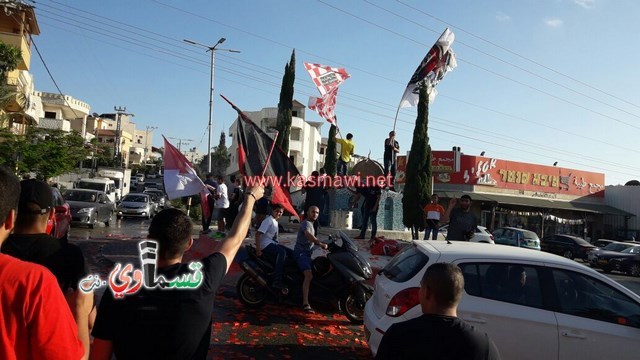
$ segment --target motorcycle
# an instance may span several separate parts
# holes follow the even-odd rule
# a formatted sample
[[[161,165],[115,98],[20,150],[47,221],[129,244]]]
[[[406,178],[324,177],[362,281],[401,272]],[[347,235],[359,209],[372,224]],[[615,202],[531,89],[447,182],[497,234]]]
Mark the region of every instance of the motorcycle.
[[[363,324],[364,306],[373,293],[373,288],[364,281],[373,277],[371,267],[367,260],[357,253],[358,247],[347,235],[340,231],[335,236],[329,236],[326,256],[319,256],[312,260],[313,277],[310,288],[309,297],[312,302],[322,302],[331,304],[340,311],[354,324]],[[269,298],[278,302],[299,303],[302,296],[303,273],[299,269],[295,261],[290,257],[286,258],[282,280],[286,287],[281,289],[272,287],[275,266],[272,260],[257,256],[253,245],[245,245],[246,255],[240,259],[236,259],[244,273],[236,284],[237,292],[239,299],[245,306],[256,308],[263,306]],[[338,246],[338,241],[343,244]]]

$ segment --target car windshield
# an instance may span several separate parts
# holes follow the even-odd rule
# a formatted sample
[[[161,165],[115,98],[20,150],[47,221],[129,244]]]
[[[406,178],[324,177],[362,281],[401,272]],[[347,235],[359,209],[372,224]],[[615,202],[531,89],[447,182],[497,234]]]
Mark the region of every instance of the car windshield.
[[[590,246],[591,244],[585,240],[584,239],[575,237],[576,238],[573,238],[578,245],[585,246]]]
[[[87,189],[97,190],[101,190],[101,191],[105,189],[105,185],[104,183],[100,183],[86,182],[81,181],[78,185],[78,188]]]
[[[537,234],[531,231],[525,230],[519,230],[522,232],[525,239],[539,240]]]
[[[621,251],[623,253],[640,254],[640,246],[634,246],[630,247]]]
[[[620,243],[611,243],[604,247],[603,250],[611,251],[615,251],[619,252],[631,246],[632,245]]]
[[[64,192],[63,197],[65,200],[69,201],[92,202],[96,202],[97,198],[97,196],[95,192],[87,191],[67,190],[69,191]]]
[[[124,197],[122,201],[125,202],[144,202],[144,203],[148,202],[148,198],[147,196],[139,195],[128,195]]]
[[[429,260],[429,257],[414,246],[408,246],[390,260],[390,261],[381,272],[389,279],[395,282],[404,282],[410,279],[422,269],[426,265]]]

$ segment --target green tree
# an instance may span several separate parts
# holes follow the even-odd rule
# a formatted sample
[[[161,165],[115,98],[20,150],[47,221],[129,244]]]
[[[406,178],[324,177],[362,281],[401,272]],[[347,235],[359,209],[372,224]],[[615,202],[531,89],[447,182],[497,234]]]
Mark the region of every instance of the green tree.
[[[20,61],[21,57],[21,52],[18,48],[11,45],[0,42],[0,80],[2,81],[2,85],[6,83],[8,73],[16,69]]]
[[[276,145],[279,146],[287,155],[289,150],[289,140],[292,121],[292,111],[294,91],[295,73],[295,50],[293,50],[291,56],[290,61],[286,64],[281,86],[280,99],[278,105],[277,121],[276,128],[278,132],[278,136],[276,140]]]
[[[214,147],[211,156],[211,167],[212,173],[216,176],[220,175],[223,176],[226,174],[226,171],[230,164],[230,155],[226,146],[226,134],[222,131],[220,138],[218,146]],[[201,172],[205,173],[208,166],[208,155],[205,155],[202,160],[198,166]]]
[[[406,180],[402,199],[403,209],[403,221],[404,225],[412,230],[412,239],[418,240],[418,229],[423,229],[425,225],[423,210],[423,205],[427,202],[432,191],[431,149],[429,144],[428,131],[428,113],[429,109],[428,98],[426,87],[421,87],[420,91],[416,123],[414,130],[412,143],[406,169]]]
[[[82,136],[77,132],[68,133],[61,130],[57,130],[37,128],[29,128],[24,136],[15,136],[7,130],[0,132],[0,164],[8,166],[20,173],[34,172],[39,179],[45,180],[66,173],[70,172],[76,168],[80,161],[84,160],[89,153],[89,149],[85,147]]]
[[[7,79],[8,73],[16,69],[21,59],[21,51],[16,47],[0,42],[0,128],[8,127],[9,123],[9,118],[7,115],[5,110],[12,101],[16,101],[23,107],[26,100],[24,94],[20,91],[16,91],[14,87],[7,84]]]
[[[329,136],[327,142],[327,146],[325,154],[325,158],[324,167],[327,174],[331,176],[335,176],[337,171],[337,164],[336,145],[335,136],[336,138],[337,129],[335,125],[331,125],[329,132]]]

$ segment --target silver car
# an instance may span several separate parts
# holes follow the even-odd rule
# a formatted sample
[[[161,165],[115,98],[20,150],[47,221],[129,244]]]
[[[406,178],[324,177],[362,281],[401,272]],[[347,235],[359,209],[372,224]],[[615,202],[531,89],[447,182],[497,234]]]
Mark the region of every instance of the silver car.
[[[139,193],[130,193],[123,198],[117,207],[116,211],[118,219],[125,217],[143,217],[149,219],[155,214],[155,205],[152,201],[150,195]]]
[[[103,191],[84,189],[70,189],[63,192],[63,197],[69,205],[71,213],[71,223],[77,225],[87,225],[92,229],[96,222],[103,222],[106,226],[110,226],[114,204]]]
[[[166,197],[163,191],[161,190],[148,189],[143,191],[143,193],[148,194],[154,195],[157,199],[157,203],[159,208],[164,208],[166,204]]]

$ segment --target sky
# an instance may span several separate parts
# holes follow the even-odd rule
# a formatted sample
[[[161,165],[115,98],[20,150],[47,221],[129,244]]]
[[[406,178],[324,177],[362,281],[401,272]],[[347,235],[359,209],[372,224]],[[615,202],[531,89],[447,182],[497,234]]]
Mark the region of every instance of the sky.
[[[33,39],[61,92],[90,104],[92,113],[112,113],[115,106],[126,107],[139,129],[155,125],[153,145],[162,146],[161,134],[171,138],[192,140],[183,144],[206,152],[209,103],[210,58],[205,49],[184,43],[183,38],[213,46],[222,36],[227,40],[219,48],[240,50],[240,54],[216,51],[215,68],[212,145],[217,145],[221,131],[226,131],[237,115],[218,95],[223,94],[246,112],[277,106],[284,68],[294,48],[296,52],[295,99],[306,105],[309,97],[319,95],[303,65],[303,61],[345,68],[352,76],[341,85],[336,110],[342,134],[353,133],[357,153],[381,161],[384,140],[392,129],[397,107],[410,77],[431,46],[448,26],[455,34],[454,48],[458,66],[437,85],[438,94],[429,108],[429,140],[433,150],[448,150],[458,145],[463,153],[524,162],[604,173],[606,185],[614,185],[640,178],[640,73],[637,69],[640,52],[640,2],[634,0],[445,0],[434,2],[415,0],[245,0],[229,1],[185,0],[85,0],[79,1],[37,0],[35,12],[42,33]],[[415,107],[400,110],[396,131],[402,153],[410,148],[417,111]],[[56,86],[32,48],[32,71],[38,91],[57,92]],[[314,111],[306,110],[306,121],[323,121]],[[328,135],[329,123],[322,127],[323,137]]]

